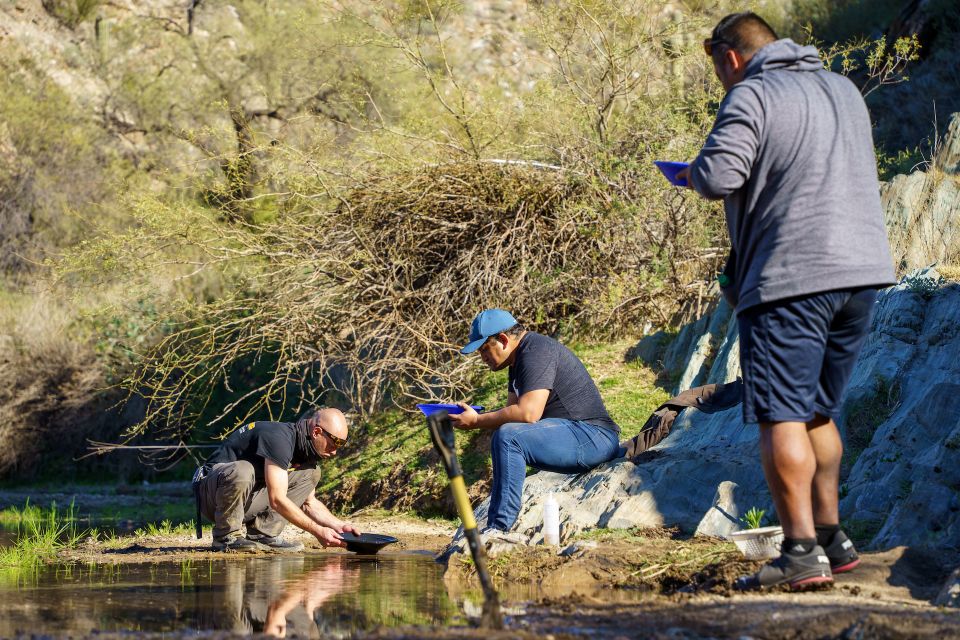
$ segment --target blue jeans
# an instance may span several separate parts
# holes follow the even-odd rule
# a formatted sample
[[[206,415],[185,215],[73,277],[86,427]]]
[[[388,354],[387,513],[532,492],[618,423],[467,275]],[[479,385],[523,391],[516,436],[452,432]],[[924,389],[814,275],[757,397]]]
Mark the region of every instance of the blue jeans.
[[[515,523],[521,506],[522,490],[528,464],[536,469],[568,474],[583,473],[618,456],[620,450],[618,432],[584,422],[550,417],[534,423],[507,423],[498,428],[493,435],[491,446],[493,474],[487,526],[506,531]]]

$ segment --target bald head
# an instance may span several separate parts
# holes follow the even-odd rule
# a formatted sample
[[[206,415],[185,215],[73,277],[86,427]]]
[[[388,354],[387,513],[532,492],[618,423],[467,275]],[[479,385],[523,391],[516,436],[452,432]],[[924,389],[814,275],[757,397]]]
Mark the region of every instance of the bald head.
[[[339,409],[331,408],[323,408],[316,412],[316,417],[320,425],[331,434],[346,441],[348,433],[348,427],[346,419],[344,415]]]
[[[767,22],[758,15],[752,12],[743,12],[728,15],[721,19],[714,29],[711,38],[713,42],[725,44],[732,48],[746,60],[750,59],[759,49],[777,40],[777,35]]]
[[[336,450],[347,442],[348,428],[346,418],[340,410],[333,408],[322,408],[309,411],[300,418],[297,423],[297,429],[306,429],[315,450],[321,458],[328,458],[335,454]]]

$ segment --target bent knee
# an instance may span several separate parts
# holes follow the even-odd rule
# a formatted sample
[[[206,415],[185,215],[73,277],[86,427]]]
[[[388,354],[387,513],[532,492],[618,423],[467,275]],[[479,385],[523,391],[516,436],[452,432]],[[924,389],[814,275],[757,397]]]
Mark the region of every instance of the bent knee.
[[[254,484],[256,476],[253,464],[245,460],[239,460],[228,464],[229,465],[221,474],[222,478],[232,484]]]
[[[529,427],[529,423],[506,423],[495,430],[492,440],[492,445],[495,446],[516,442],[516,438],[524,428]]]

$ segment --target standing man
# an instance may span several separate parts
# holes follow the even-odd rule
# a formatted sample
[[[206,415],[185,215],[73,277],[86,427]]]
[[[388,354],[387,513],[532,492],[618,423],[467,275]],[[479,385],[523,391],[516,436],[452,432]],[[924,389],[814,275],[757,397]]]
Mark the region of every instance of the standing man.
[[[607,412],[597,388],[580,360],[567,348],[552,338],[525,330],[507,310],[489,309],[477,315],[472,324],[469,341],[460,351],[465,355],[477,351],[485,364],[495,372],[509,366],[507,407],[480,415],[467,404],[460,403],[464,413],[449,416],[456,428],[494,430],[491,446],[493,474],[487,526],[481,533],[505,533],[515,524],[521,505],[522,491],[527,466],[560,473],[583,473],[622,454],[619,444],[619,429]]]
[[[345,532],[360,533],[355,527],[334,516],[314,495],[320,476],[317,464],[322,459],[331,457],[346,441],[348,429],[344,415],[337,409],[325,408],[308,412],[297,423],[255,422],[233,432],[198,471],[194,484],[199,508],[206,517],[214,522],[212,549],[220,551],[256,551],[260,550],[301,551],[303,544],[283,540],[280,535],[287,521],[315,536],[322,546],[346,546],[339,535]]]
[[[825,70],[816,48],[778,37],[758,15],[748,12],[725,16],[703,45],[726,92],[707,142],[683,176],[703,198],[723,199],[732,248],[721,282],[723,293],[736,309],[741,343],[741,367],[744,379],[744,421],[760,423],[761,463],[785,536],[780,557],[737,583],[743,589],[785,584],[795,587],[832,581],[832,574],[851,570],[860,562],[851,542],[839,528],[838,489],[842,445],[836,425],[844,391],[870,325],[878,288],[895,282],[881,207],[869,116],[860,93],[847,78]]]

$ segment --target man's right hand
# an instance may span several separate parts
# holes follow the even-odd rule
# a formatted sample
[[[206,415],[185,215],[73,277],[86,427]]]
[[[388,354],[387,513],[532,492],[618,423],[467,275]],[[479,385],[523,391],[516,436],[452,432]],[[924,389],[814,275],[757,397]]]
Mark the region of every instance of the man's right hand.
[[[458,402],[457,405],[464,410],[459,414],[450,414],[449,417],[453,426],[462,429],[475,429],[479,415],[471,406],[463,402]]]
[[[692,183],[690,177],[691,171],[691,167],[687,166],[679,171],[674,178],[678,181],[681,180],[686,180],[686,188],[693,188]]]
[[[317,539],[323,547],[345,547],[346,543],[342,539],[339,533],[332,528],[320,526],[319,531],[314,534]]]

